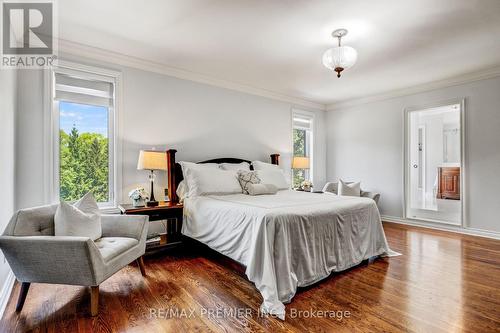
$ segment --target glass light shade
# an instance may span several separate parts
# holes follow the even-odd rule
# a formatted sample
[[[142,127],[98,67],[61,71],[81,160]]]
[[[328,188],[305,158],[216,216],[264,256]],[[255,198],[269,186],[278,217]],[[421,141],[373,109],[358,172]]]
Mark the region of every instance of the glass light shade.
[[[323,58],[323,62],[324,66],[332,70],[336,70],[337,68],[346,69],[352,67],[356,63],[357,57],[357,52],[354,48],[347,46],[339,46],[341,47],[336,47],[329,49],[324,53]]]

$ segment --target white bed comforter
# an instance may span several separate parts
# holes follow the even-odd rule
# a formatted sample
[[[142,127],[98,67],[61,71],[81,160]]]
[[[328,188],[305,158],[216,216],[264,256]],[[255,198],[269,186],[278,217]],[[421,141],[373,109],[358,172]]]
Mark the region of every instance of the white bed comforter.
[[[240,194],[217,196],[203,196],[184,199],[184,218],[182,233],[201,242],[246,266],[246,275],[256,286],[263,298],[262,313],[271,313],[284,320],[285,310],[283,303],[290,302],[299,286],[306,286],[325,278],[332,272],[345,270],[373,256],[393,254],[387,243],[376,204],[372,199],[355,197],[344,197],[327,194],[308,193],[286,190],[274,195],[251,196]]]

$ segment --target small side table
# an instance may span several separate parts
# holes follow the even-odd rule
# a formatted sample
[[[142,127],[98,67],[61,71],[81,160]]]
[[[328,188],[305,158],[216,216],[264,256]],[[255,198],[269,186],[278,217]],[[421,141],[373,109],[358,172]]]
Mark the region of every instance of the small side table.
[[[135,207],[130,204],[122,204],[118,206],[122,214],[131,215],[148,215],[150,222],[154,221],[165,220],[166,232],[165,234],[161,234],[157,237],[151,238],[146,241],[146,252],[152,252],[169,247],[175,247],[182,244],[182,236],[181,232],[183,215],[183,205],[179,203],[175,203],[160,201],[158,206],[154,207]]]

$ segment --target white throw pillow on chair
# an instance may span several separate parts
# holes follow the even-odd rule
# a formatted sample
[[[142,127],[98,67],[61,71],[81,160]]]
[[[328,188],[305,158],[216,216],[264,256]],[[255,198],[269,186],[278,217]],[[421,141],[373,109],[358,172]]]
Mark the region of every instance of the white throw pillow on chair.
[[[89,192],[72,205],[63,201],[61,201],[55,213],[54,220],[55,236],[67,236],[88,237],[95,241],[102,237],[101,215],[96,201],[92,193]]]
[[[353,196],[360,197],[360,182],[350,183],[346,183],[342,180],[340,178],[338,186],[338,195],[341,196]]]

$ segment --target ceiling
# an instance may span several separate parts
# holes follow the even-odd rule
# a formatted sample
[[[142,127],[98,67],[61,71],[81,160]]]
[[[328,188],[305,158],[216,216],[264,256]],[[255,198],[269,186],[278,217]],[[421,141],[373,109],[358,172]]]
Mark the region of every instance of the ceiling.
[[[138,1],[134,0],[65,0],[58,2],[59,20],[59,35],[62,39],[135,57],[220,80],[241,84],[321,104],[330,104],[419,85],[493,67],[500,65],[500,0],[358,0],[344,1],[290,0],[286,1],[252,0],[167,0]],[[353,46],[358,52],[358,60],[354,67],[345,71],[340,79],[321,64],[322,53],[335,43],[330,33],[337,28],[347,28],[350,32],[343,40],[344,45]]]

